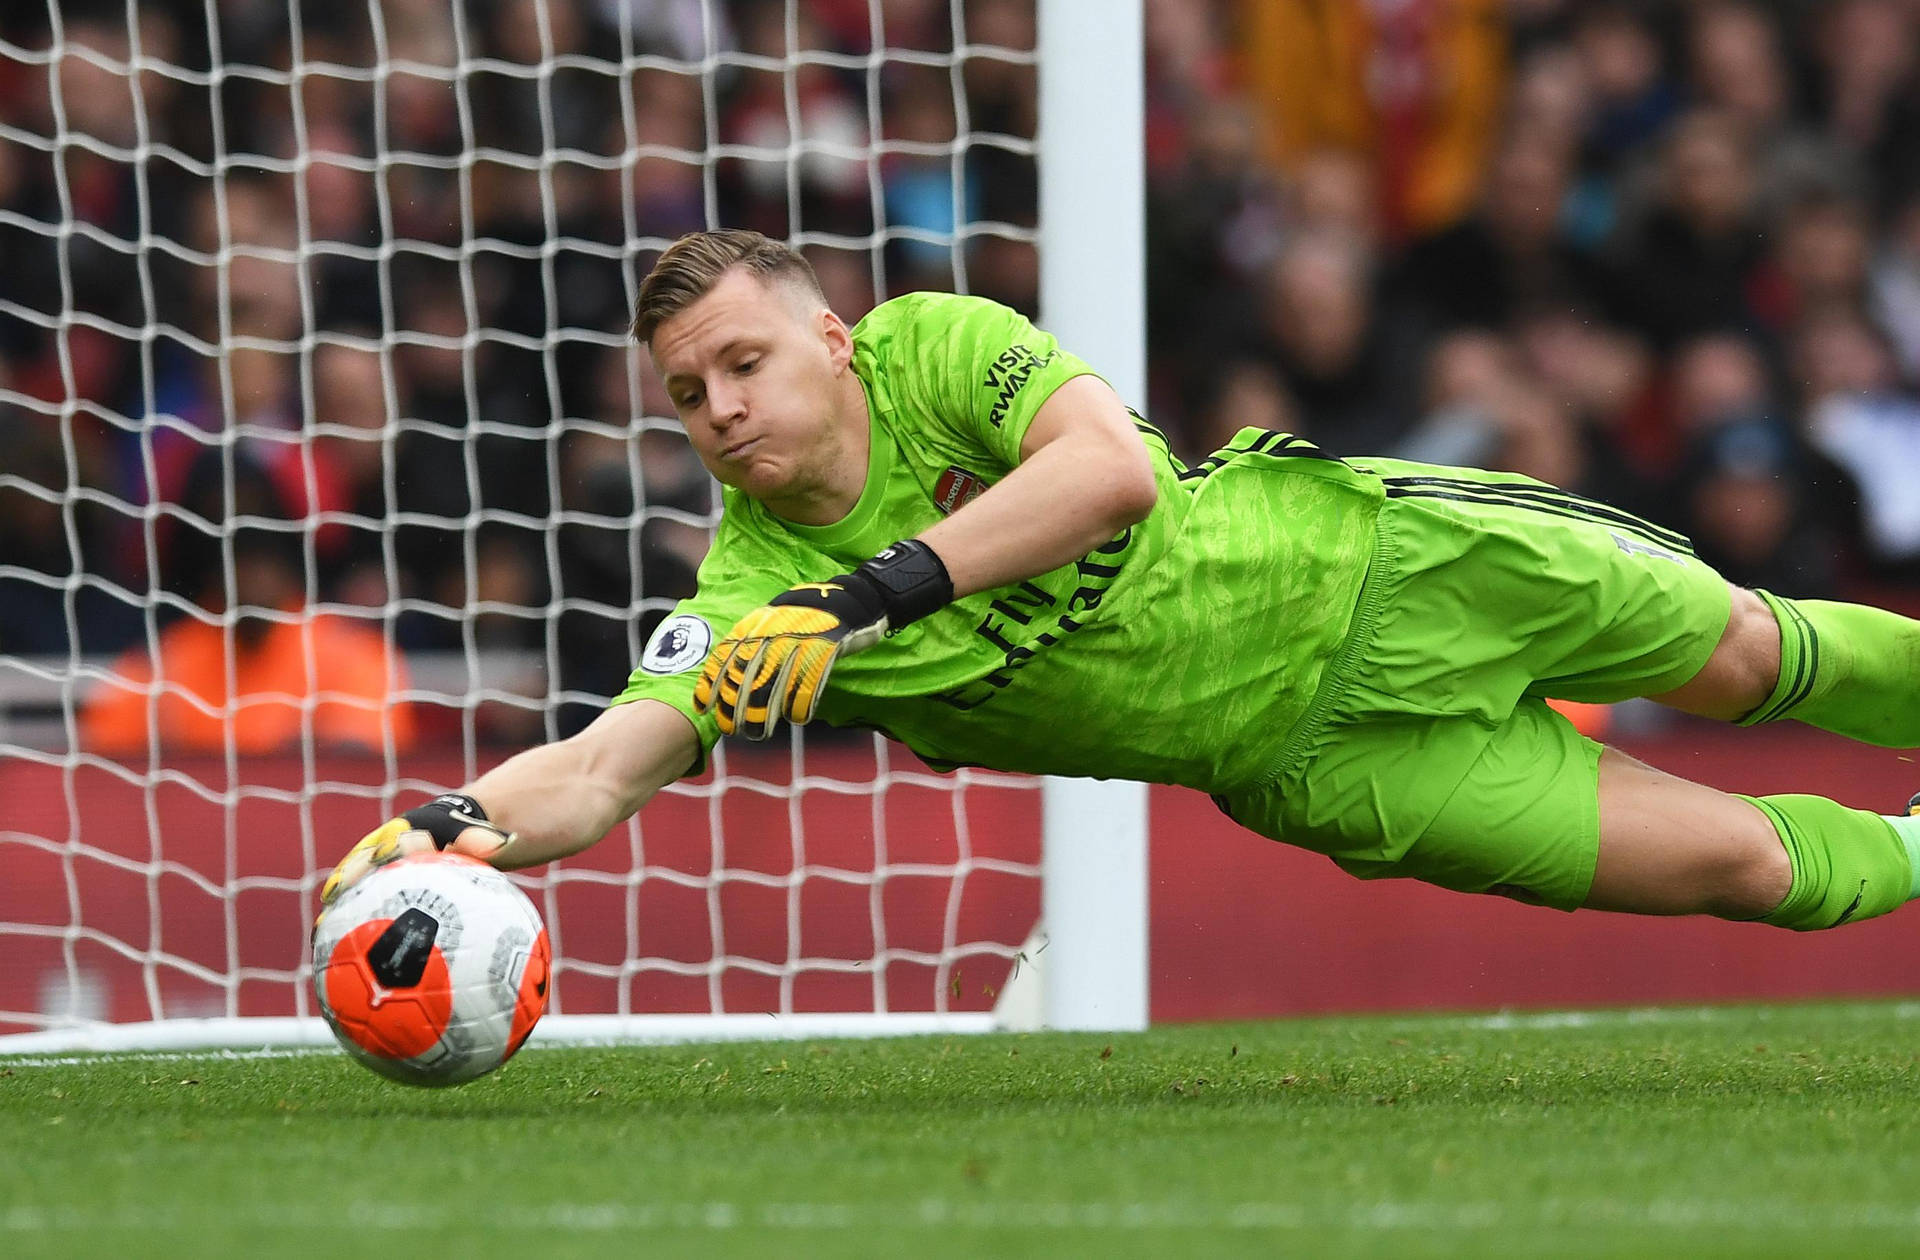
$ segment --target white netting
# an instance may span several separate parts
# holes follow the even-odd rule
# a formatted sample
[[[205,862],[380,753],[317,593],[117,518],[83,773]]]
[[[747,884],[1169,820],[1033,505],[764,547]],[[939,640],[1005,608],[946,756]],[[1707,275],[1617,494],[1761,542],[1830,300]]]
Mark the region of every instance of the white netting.
[[[533,742],[576,730],[620,683],[654,622],[688,587],[718,504],[623,330],[641,275],[680,231],[719,224],[756,227],[806,248],[837,308],[850,317],[909,287],[981,291],[1031,310],[1035,283],[1032,0],[496,0],[376,0],[334,7],[295,0],[51,0],[0,14],[0,1033],[94,1021],[311,1013],[302,957],[318,881],[335,856],[378,819]],[[678,787],[593,851],[533,881],[559,947],[556,1009],[566,1012],[979,1011],[989,1007],[1038,911],[1039,799],[1029,781],[994,775],[933,776],[895,746],[827,733],[764,751],[721,750],[711,778]]]

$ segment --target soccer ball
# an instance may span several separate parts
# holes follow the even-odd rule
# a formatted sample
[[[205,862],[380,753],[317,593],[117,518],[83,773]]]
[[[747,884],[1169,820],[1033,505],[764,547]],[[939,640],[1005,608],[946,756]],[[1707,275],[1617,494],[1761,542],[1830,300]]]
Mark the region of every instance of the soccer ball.
[[[532,903],[504,874],[483,862],[450,853],[428,852],[402,859],[369,874],[320,915],[313,933],[313,974],[320,1009],[341,1046],[376,1073],[408,1084],[435,1087],[464,1083],[497,1068],[516,1052],[546,1008],[550,978],[550,949],[546,931]]]

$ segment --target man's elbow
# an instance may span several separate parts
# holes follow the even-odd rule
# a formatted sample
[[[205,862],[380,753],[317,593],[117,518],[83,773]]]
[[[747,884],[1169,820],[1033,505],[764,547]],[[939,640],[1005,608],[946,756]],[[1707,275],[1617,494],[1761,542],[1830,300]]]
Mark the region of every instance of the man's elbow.
[[[1144,451],[1139,451],[1136,458],[1127,458],[1118,467],[1110,484],[1109,509],[1115,530],[1127,528],[1146,520],[1158,501],[1159,489],[1151,464]]]

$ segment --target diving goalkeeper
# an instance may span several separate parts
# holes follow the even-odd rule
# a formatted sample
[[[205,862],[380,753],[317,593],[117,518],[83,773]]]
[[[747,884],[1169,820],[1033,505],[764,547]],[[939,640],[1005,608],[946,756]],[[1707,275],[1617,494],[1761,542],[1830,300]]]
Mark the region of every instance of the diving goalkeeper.
[[[1716,916],[1821,930],[1886,913],[1913,897],[1920,868],[1920,819],[1863,812],[1817,796],[1734,796],[1663,773],[1582,736],[1546,703],[1649,697],[1690,713],[1751,724],[1790,718],[1882,746],[1920,746],[1920,623],[1862,606],[1788,599],[1729,586],[1674,532],[1528,478],[1381,459],[1332,459],[1297,437],[1250,429],[1192,468],[1089,367],[1013,311],[979,298],[918,293],[882,304],[851,330],[831,311],[801,256],[752,232],[720,231],[682,237],[642,284],[634,323],[704,464],[724,487],[724,513],[695,594],[658,627],[622,695],[580,735],[520,753],[466,786],[385,824],[348,853],[322,891],[325,903],[372,867],[432,844],[518,868],[586,848],[671,781],[699,770],[720,734],[763,738],[783,722],[875,728],[933,764],[1146,780],[1200,788],[1242,827],[1321,853],[1360,878],[1403,877],[1555,907]]]

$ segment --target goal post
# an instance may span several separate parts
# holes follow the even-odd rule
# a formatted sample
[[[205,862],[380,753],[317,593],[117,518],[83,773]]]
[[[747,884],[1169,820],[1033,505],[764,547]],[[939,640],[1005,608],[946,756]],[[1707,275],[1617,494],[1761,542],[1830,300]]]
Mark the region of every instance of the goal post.
[[[1142,0],[1041,0],[1039,11],[1041,322],[1065,344],[1096,365],[1129,405],[1144,409],[1146,394]],[[1063,1029],[1134,1030],[1147,1027],[1147,788],[1135,782],[1049,780],[1044,789],[1043,923],[1048,939],[1043,975],[1046,1025]]]
[[[0,20],[0,81],[44,80],[48,109],[0,115],[0,253],[36,264],[45,284],[0,287],[0,524],[51,518],[52,562],[0,541],[0,601],[52,609],[66,646],[11,645],[0,616],[0,1053],[324,1045],[304,949],[319,887],[333,858],[383,817],[558,732],[608,686],[568,667],[584,634],[629,663],[676,595],[660,561],[718,514],[710,483],[673,488],[675,425],[612,317],[678,227],[720,226],[745,187],[818,262],[830,293],[897,292],[903,258],[972,292],[974,245],[1012,245],[1037,255],[1037,320],[1144,406],[1142,0],[943,0],[947,43],[889,46],[891,0],[858,2],[695,0],[640,31],[642,5],[551,0],[482,8],[455,0],[442,31],[425,8],[365,0],[302,32],[316,6],[289,3],[281,48],[259,30],[174,29],[195,7],[93,6],[79,19],[47,0],[44,22]],[[706,776],[675,785],[588,853],[520,877],[555,939],[555,1005],[534,1036],[549,1043],[884,1035],[1002,1028],[1139,1029],[1147,1024],[1146,789],[1138,784],[928,770],[884,740],[804,730],[769,748],[721,745]],[[224,701],[128,666],[184,626],[224,649],[227,694],[242,695],[236,645],[292,627],[310,692]],[[423,732],[410,747],[388,714],[369,755],[342,753],[327,723],[366,698],[331,690],[318,623],[351,624]],[[136,695],[146,724],[177,702],[225,736],[209,748],[104,752],[83,738],[89,705],[114,691]],[[1003,112],[970,129],[969,70],[981,64],[1033,74],[1037,107],[1023,131]],[[291,604],[251,604],[243,566],[268,534],[296,549],[299,596]],[[948,91],[952,134],[886,115],[902,69]],[[980,151],[1031,163],[1038,194],[1030,212],[981,193]],[[242,708],[263,703],[295,712],[296,743],[256,753],[240,733]],[[213,567],[219,599],[203,608],[168,580],[184,539]],[[285,519],[252,504],[243,463],[259,456],[299,502]],[[366,500],[326,496],[353,460],[320,461],[377,448]],[[251,150],[247,113],[285,107],[284,148]],[[858,108],[810,112],[813,74],[831,75]],[[740,13],[775,14],[783,52],[728,24]],[[804,45],[800,32],[830,10],[850,51]],[[813,222],[821,194],[868,214],[865,228]],[[369,538],[353,582],[328,577],[329,554]],[[495,500],[502,465],[540,483],[525,499]],[[433,457],[448,477],[438,500],[408,498]],[[168,127],[197,108],[212,140],[197,148]],[[83,632],[103,611],[131,631],[102,647]],[[339,125],[343,99],[366,113],[365,140]],[[531,14],[511,40],[480,15]],[[445,560],[437,586],[415,567]]]

